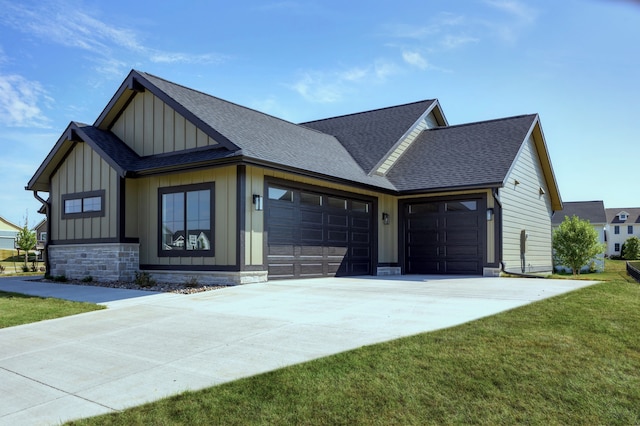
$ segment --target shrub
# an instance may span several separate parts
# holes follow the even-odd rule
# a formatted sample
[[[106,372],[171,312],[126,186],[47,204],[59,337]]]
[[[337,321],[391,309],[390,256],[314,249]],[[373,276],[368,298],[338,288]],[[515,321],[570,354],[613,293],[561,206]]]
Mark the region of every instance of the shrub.
[[[627,260],[635,260],[640,259],[640,239],[636,236],[632,236],[625,241],[622,246],[621,255],[622,253],[622,259]]]
[[[1,265],[0,266],[0,273],[4,273],[5,269],[5,266]]]
[[[88,283],[93,281],[93,277],[89,275],[87,276],[85,276],[82,280],[82,282]]]
[[[198,285],[200,285],[197,277],[193,276],[192,276],[184,283],[185,287],[190,288],[195,288],[200,286]]]
[[[52,278],[56,282],[67,282],[67,277],[64,275],[58,275]]]
[[[597,231],[593,227],[588,220],[583,220],[574,215],[571,218],[567,216],[557,229],[553,233],[553,245],[554,253],[560,264],[564,265],[571,268],[574,275],[579,275],[582,267],[587,266],[592,259],[597,255],[604,252],[604,244],[599,243]]]
[[[135,284],[142,288],[153,287],[156,283],[156,281],[152,278],[148,272],[142,272],[136,271],[135,274]]]
[[[26,272],[25,273],[30,271],[30,268],[28,266],[24,265],[22,267],[22,272]]]

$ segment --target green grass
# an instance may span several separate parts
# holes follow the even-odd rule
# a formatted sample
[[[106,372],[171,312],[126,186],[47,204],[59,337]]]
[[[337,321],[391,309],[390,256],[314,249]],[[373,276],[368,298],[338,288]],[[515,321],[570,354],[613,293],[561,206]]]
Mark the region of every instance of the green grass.
[[[640,424],[640,285],[616,277],[618,264],[608,265],[613,280],[460,326],[366,347],[196,392],[190,392],[118,413],[72,422],[79,425],[179,425],[202,424],[240,425],[263,424],[343,425],[438,424],[620,424]]]
[[[8,327],[77,314],[100,309],[104,309],[104,307],[99,305],[88,303],[82,303],[50,298],[44,298],[31,296],[15,293],[0,291],[0,328]]]

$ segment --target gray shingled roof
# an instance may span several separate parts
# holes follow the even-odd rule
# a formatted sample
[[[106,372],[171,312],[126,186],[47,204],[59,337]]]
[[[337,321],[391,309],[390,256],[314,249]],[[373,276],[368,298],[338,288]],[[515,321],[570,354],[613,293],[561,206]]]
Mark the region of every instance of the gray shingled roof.
[[[308,122],[300,125],[311,128],[336,137],[351,154],[362,168],[369,174],[393,146],[416,122],[425,111],[433,104],[436,100],[426,100],[418,102],[402,105]]]
[[[384,177],[367,175],[341,143],[334,137],[212,96],[204,93],[187,88],[146,73],[139,73],[145,78],[176,101],[241,149],[242,156],[277,165],[281,165],[360,183],[388,189],[394,188]]]
[[[640,208],[605,208],[607,222],[611,223],[622,224],[631,224],[640,223]],[[626,221],[622,221],[616,217],[620,212],[625,212],[629,215]]]
[[[607,222],[604,205],[603,201],[584,201],[580,202],[563,202],[563,210],[555,212],[552,217],[552,225],[558,225],[563,222],[566,216],[571,217],[575,215],[581,219],[588,220],[593,224],[603,224]]]
[[[440,190],[448,188],[483,187],[500,186],[503,182],[537,116],[533,114],[427,130],[422,133],[399,159],[387,176],[399,191],[429,190]]]

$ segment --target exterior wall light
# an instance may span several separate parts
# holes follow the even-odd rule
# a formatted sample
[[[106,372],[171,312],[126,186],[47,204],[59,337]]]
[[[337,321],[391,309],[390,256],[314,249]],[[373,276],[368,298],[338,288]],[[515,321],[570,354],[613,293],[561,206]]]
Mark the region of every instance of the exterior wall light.
[[[494,216],[494,209],[492,208],[488,208],[486,212],[486,215],[487,221],[492,221]]]
[[[383,211],[382,216],[382,220],[384,225],[389,225],[390,221],[390,217],[388,213],[384,213]]]
[[[253,203],[256,211],[262,211],[263,209],[263,196],[255,194],[253,196]]]

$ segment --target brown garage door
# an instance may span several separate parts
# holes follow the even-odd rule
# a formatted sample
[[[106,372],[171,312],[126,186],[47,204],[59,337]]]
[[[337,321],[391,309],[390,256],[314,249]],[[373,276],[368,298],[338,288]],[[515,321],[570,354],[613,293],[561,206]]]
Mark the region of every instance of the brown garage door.
[[[410,202],[404,203],[405,254],[405,272],[411,274],[482,274],[485,240],[484,236],[485,230],[483,200],[479,199],[463,200]]]
[[[269,279],[276,279],[333,276],[362,275],[371,274],[372,263],[371,258],[373,241],[372,234],[372,202],[278,185],[269,185],[265,209],[267,236],[267,258]]]

